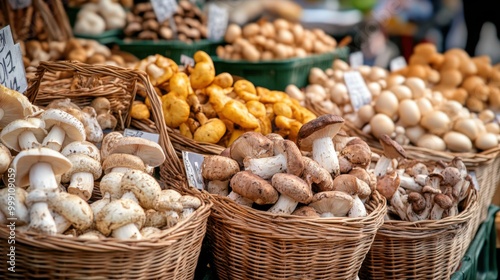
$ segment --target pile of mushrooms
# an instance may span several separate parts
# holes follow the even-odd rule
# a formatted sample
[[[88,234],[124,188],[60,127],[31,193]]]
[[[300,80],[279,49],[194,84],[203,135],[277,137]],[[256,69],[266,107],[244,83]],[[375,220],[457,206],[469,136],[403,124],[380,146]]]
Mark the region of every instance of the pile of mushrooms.
[[[456,157],[448,163],[439,161],[426,163],[407,159],[404,149],[387,135],[381,135],[380,142],[384,151],[374,168],[374,172],[377,177],[377,191],[387,198],[388,206],[387,220],[401,220],[413,222],[423,220],[437,220],[458,215],[464,209],[469,193],[474,187],[472,179],[465,165],[460,158]]]
[[[215,195],[226,196],[239,204],[266,211],[270,213],[316,217],[362,217],[368,215],[365,205],[376,185],[375,175],[368,170],[372,156],[370,149],[364,141],[355,137],[349,137],[341,131],[344,121],[341,117],[334,115],[324,115],[303,125],[299,132],[297,144],[274,133],[264,135],[253,132],[246,132],[219,155],[206,156],[202,165],[202,174],[208,192]]]
[[[126,21],[126,12],[123,6],[112,0],[99,0],[95,3],[87,3],[81,6],[81,8],[78,12],[73,29],[75,33],[85,35],[100,35],[107,30],[120,29],[124,28]]]
[[[337,47],[337,41],[332,37],[320,29],[306,29],[299,23],[295,23],[282,18],[277,18],[271,22],[266,20],[261,20],[257,22],[248,23],[243,26],[233,23],[229,24],[224,37],[226,44],[225,46],[219,46],[216,51],[218,57],[222,59],[233,60],[246,60],[251,61],[274,60],[284,59],[298,57],[303,57],[314,54],[319,54],[332,51]]]
[[[64,110],[53,108],[48,108],[34,113],[33,108],[24,95],[1,87],[0,92],[0,142],[0,170],[3,174],[3,187],[0,191],[0,223],[7,224],[9,218],[16,217],[17,230],[53,235],[61,234],[84,238],[98,239],[109,237],[120,239],[140,239],[150,237],[190,216],[203,203],[197,197],[181,194],[174,190],[163,190],[152,175],[153,169],[165,161],[165,155],[161,147],[156,143],[146,139],[135,137],[124,137],[120,132],[110,132],[98,143],[101,149],[86,139],[86,126],[80,120]],[[102,198],[93,202],[98,182]],[[13,211],[12,204],[12,199],[15,206]]]
[[[465,152],[477,152],[497,147],[500,139],[500,127],[494,111],[485,109],[478,113],[473,112],[456,100],[448,99],[439,91],[434,90],[426,81],[418,77],[406,77],[397,73],[392,73],[380,67],[361,66],[352,70],[347,63],[338,59],[333,62],[332,68],[324,71],[318,68],[312,69],[309,78],[310,84],[302,91],[292,85],[287,87],[286,92],[291,96],[300,100],[309,108],[319,114],[328,113],[337,113],[353,126],[360,130],[366,135],[371,135],[377,139],[385,133],[402,145],[413,145],[438,151]],[[352,107],[349,93],[344,80],[345,71],[359,71],[364,80],[371,95],[371,103],[361,106],[357,111]]]
[[[172,18],[172,22],[176,25],[171,27],[171,21],[168,19],[162,22],[158,21],[155,14],[151,2],[138,3],[134,5],[130,12],[127,12],[127,22],[124,29],[125,39],[153,40],[171,40],[176,39],[185,42],[190,42],[207,38],[207,17],[196,5],[187,0],[178,1],[177,9]]]

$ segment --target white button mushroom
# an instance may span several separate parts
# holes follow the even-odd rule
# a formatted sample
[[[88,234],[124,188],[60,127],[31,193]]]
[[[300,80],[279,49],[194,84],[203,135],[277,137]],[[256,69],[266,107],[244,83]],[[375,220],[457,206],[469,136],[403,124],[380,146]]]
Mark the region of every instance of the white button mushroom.
[[[159,184],[155,178],[142,171],[138,170],[130,170],[125,172],[122,178],[121,183],[121,187],[123,192],[122,199],[129,199],[135,201],[145,209],[152,209],[154,208],[162,190]]]
[[[22,150],[39,147],[41,146],[40,142],[43,140],[47,133],[44,128],[45,126],[44,122],[39,119],[33,118],[29,118],[23,119],[16,120],[10,123],[1,130],[0,135],[0,139],[3,143],[6,146],[10,149],[18,152]]]
[[[14,218],[17,225],[22,226],[30,223],[29,215],[29,211],[25,203],[26,199],[27,193],[24,189],[19,187],[11,188],[6,188],[0,189],[0,211],[5,217]]]
[[[63,145],[64,141],[84,141],[86,136],[85,135],[85,129],[83,125],[80,121],[70,114],[58,109],[49,109],[44,111],[41,117],[45,124],[45,128],[50,131],[43,140],[42,145],[48,148],[52,149],[56,151],[60,151]]]
[[[126,199],[120,199],[109,202],[97,215],[96,220],[96,227],[100,232],[106,236],[112,235],[114,237],[118,239],[134,239],[138,240],[143,238],[140,231],[145,221],[145,214],[143,208],[133,201]]]
[[[60,215],[71,225],[78,231],[84,231],[88,229],[92,224],[94,219],[93,212],[89,204],[84,200],[80,197],[76,195],[64,192],[55,192],[48,195],[48,203],[50,208],[55,212]],[[58,233],[62,233],[64,230]]]

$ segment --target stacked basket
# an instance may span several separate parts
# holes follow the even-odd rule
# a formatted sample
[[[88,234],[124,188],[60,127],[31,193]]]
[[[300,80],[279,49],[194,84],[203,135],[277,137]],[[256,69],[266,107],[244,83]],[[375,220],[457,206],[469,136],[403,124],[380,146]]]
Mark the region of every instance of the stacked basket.
[[[111,238],[100,240],[86,240],[64,236],[46,236],[28,232],[16,234],[16,262],[23,265],[16,266],[16,274],[8,274],[23,279],[41,278],[60,279],[74,278],[87,279],[123,279],[124,277],[136,279],[193,279],[203,239],[205,235],[207,219],[210,214],[211,202],[200,195],[203,204],[193,215],[173,227],[166,229],[155,238],[140,240],[119,240]],[[153,105],[153,116],[160,135],[160,144],[168,158],[160,168],[168,171],[168,176],[162,176],[161,183],[168,188],[173,188],[184,193],[186,189],[186,178],[168,136],[161,110],[161,104],[146,75],[141,72],[110,66],[93,66],[79,63],[63,62],[42,62],[38,68],[37,75],[27,93],[31,101],[36,105],[42,100],[71,97],[73,101],[87,103],[92,97],[105,96],[113,99],[113,112],[123,120],[127,119],[129,104],[134,96],[136,87],[141,86],[145,89]],[[66,71],[79,76],[80,81],[87,81],[75,92],[60,84],[54,89],[49,81],[43,81],[44,74],[48,72],[59,72]],[[2,227],[0,231],[1,247],[6,253],[10,245],[8,244],[9,232],[7,227]],[[117,90],[111,90],[115,87],[109,85],[110,80],[122,86]],[[5,254],[1,261],[5,263]]]

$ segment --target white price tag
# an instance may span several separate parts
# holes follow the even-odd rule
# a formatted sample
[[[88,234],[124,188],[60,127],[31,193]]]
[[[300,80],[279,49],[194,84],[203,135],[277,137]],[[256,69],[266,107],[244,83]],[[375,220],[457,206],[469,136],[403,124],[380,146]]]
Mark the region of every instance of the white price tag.
[[[357,71],[349,71],[344,73],[344,80],[350,96],[351,103],[355,111],[364,105],[370,104],[372,99],[371,93],[367,87],[365,82],[361,74]]]
[[[124,136],[129,137],[138,137],[142,138],[158,143],[159,141],[159,134],[151,133],[137,130],[126,128],[123,133]]]
[[[407,63],[404,57],[402,56],[398,56],[390,61],[390,71],[394,72],[404,68],[407,66]]]
[[[27,88],[27,83],[25,70],[23,62],[21,49],[19,44],[14,44],[10,26],[0,29],[0,83],[6,87],[24,94]]]
[[[203,155],[191,152],[182,151],[182,155],[183,161],[185,168],[189,186],[202,190],[204,189],[204,184],[203,179],[201,174],[201,170],[204,159]]]
[[[30,0],[9,0],[9,3],[12,8],[12,9],[16,10],[17,9],[22,9],[27,7],[31,5],[32,3],[32,1]]]
[[[194,59],[191,57],[187,56],[183,54],[182,53],[180,57],[180,61],[185,67],[189,66],[194,67],[195,63]]]
[[[469,175],[471,176],[472,180],[473,183],[475,188],[479,191],[480,187],[475,171],[469,171]]]
[[[228,9],[220,7],[215,4],[210,4],[208,10],[208,38],[214,40],[220,40],[224,37],[228,24],[229,16]]]
[[[355,69],[363,65],[364,61],[363,53],[360,51],[356,51],[358,52],[354,52],[349,55],[349,62],[352,69]]]
[[[158,21],[159,22],[161,23],[167,19],[172,17],[175,13],[177,11],[177,7],[178,5],[176,0],[151,0],[151,3],[155,14]]]

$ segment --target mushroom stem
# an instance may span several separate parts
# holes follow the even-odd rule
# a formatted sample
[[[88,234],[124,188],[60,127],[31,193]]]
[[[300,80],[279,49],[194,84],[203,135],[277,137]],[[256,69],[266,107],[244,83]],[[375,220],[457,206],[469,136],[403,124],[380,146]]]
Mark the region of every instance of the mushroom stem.
[[[268,208],[268,212],[278,214],[290,214],[294,211],[298,204],[298,201],[296,201],[287,195],[281,194],[277,202],[269,209]]]
[[[44,139],[42,143],[42,145],[53,150],[60,151],[65,137],[65,131],[60,127],[56,125],[54,125],[50,130],[50,131]]]
[[[408,220],[408,218],[406,215],[406,211],[407,197],[401,195],[398,189],[391,198],[390,202],[394,209],[397,213],[400,216],[401,220]]]
[[[442,217],[444,211],[445,210],[436,203],[434,203],[434,205],[431,211],[430,215],[430,219],[433,220],[440,220]]]
[[[336,217],[335,216],[333,213],[329,212],[323,212],[325,213],[321,213],[320,216],[322,218]]]
[[[312,149],[313,159],[317,162],[331,174],[335,176],[340,173],[340,167],[338,157],[334,147],[333,140],[329,137],[323,137],[313,141]]]
[[[422,190],[422,186],[417,183],[412,177],[409,177],[405,175],[401,175],[399,176],[400,180],[400,186],[406,189],[414,192],[421,192]]]
[[[285,155],[279,154],[271,157],[258,158],[254,158],[248,159],[245,165],[245,170],[249,170],[254,174],[264,179],[270,179],[274,174],[286,171],[287,165],[287,161]]]
[[[56,225],[57,233],[64,233],[71,225],[71,223],[65,218],[61,215],[55,212],[56,211],[51,211],[52,216],[54,219]]]
[[[32,131],[23,131],[19,136],[18,140],[20,148],[23,150],[34,148],[40,146],[40,144]]]
[[[46,201],[38,201],[40,200],[34,202],[30,209],[30,223],[29,228],[39,232],[51,235],[55,234],[57,230],[56,224]],[[30,185],[32,189],[31,193],[35,191],[53,190],[57,189],[58,185],[55,178],[54,173],[50,164],[44,162],[40,162],[33,165],[29,172]]]
[[[374,172],[377,177],[378,177],[382,176],[386,174],[388,169],[392,166],[392,159],[386,157],[382,155],[375,165]]]
[[[229,193],[228,188],[230,180],[226,180],[222,181],[218,180],[212,180],[214,181],[209,181],[207,187],[207,191],[212,194],[217,194],[223,196],[227,196]]]
[[[87,201],[91,196],[93,191],[94,185],[94,178],[92,174],[87,172],[77,172],[72,175],[70,183],[68,187],[68,193],[74,194],[78,196]]]
[[[243,197],[237,193],[233,191],[231,191],[227,197],[232,200],[236,202],[236,203],[244,206],[248,206],[251,207],[253,203],[253,201],[244,197]]]
[[[366,217],[367,215],[366,207],[365,206],[363,202],[359,197],[360,196],[357,195],[353,196],[353,204],[347,215],[349,217]]]
[[[119,239],[134,239],[138,240],[142,239],[142,235],[137,227],[134,223],[130,223],[130,224],[125,225],[116,229],[112,232],[112,236]]]

